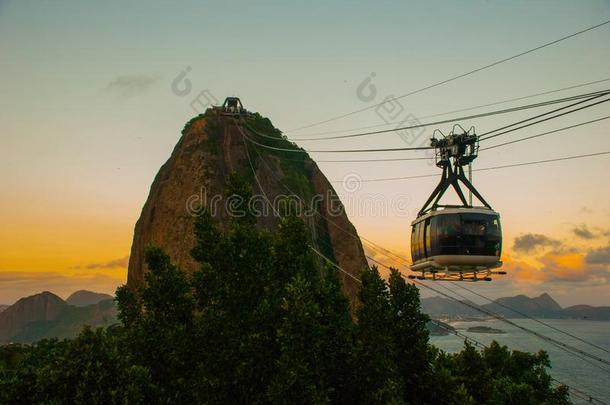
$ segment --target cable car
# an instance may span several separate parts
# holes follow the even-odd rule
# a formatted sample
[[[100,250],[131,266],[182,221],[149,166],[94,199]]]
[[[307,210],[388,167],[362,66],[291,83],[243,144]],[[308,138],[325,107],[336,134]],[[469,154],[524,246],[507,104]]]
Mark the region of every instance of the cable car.
[[[499,267],[502,242],[500,219],[499,214],[493,210],[476,208],[449,208],[444,210],[433,211],[413,221],[411,239],[412,270],[417,271],[428,268],[435,270],[462,271],[466,268],[473,271]]]
[[[491,274],[506,274],[495,269],[501,268],[502,233],[499,213],[495,212],[464,174],[464,166],[470,165],[477,155],[478,149],[478,136],[472,130],[458,134],[452,133],[442,139],[432,139],[432,146],[436,149],[436,165],[444,170],[440,182],[412,223],[411,240],[412,271],[421,274],[410,278],[443,280],[466,281],[491,280]],[[450,186],[453,187],[463,205],[442,205],[438,202]],[[484,205],[476,207],[472,205],[472,196],[468,202],[461,189],[460,182]]]

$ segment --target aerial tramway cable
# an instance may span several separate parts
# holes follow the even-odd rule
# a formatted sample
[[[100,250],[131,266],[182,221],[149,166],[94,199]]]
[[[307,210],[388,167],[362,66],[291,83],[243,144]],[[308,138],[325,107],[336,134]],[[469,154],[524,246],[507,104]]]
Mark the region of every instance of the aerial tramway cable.
[[[373,131],[364,132],[352,134],[312,138],[290,138],[291,141],[323,141],[341,139],[345,139],[382,134],[404,130],[416,129],[448,123],[492,116],[521,111],[531,109],[544,107],[550,105],[559,104],[576,100],[583,100],[572,105],[575,105],[589,101],[581,99],[592,99],[610,94],[610,88],[598,91],[585,93],[567,97],[513,107],[460,117],[456,117],[432,122],[398,127]],[[261,136],[277,140],[279,138],[263,135]],[[560,108],[558,111],[572,106],[567,106]]]
[[[609,350],[589,341],[572,334],[568,332],[553,326],[538,319],[534,317],[528,315],[522,312],[507,305],[503,304],[463,286],[458,283],[451,283],[454,285],[490,302],[509,310],[519,315],[536,322],[572,338],[600,350],[610,354],[610,350]]]
[[[244,133],[242,132],[243,137],[244,135],[244,140],[248,139]],[[293,190],[288,189],[288,191],[294,194],[292,191]],[[571,335],[569,336],[574,337],[574,335]],[[261,159],[263,158],[259,156]],[[351,273],[350,276],[351,277],[352,277]],[[575,337],[578,339],[581,339],[579,338]],[[564,158],[563,158],[561,159],[566,159]],[[265,162],[264,162],[265,164],[267,163]],[[529,162],[527,163],[532,163],[530,162]],[[278,181],[280,181],[279,178]],[[401,257],[399,256],[398,256],[396,257]],[[270,171],[272,172],[271,169]],[[608,153],[610,153],[609,151]],[[598,347],[597,345],[596,347]],[[316,212],[317,214],[317,211]]]
[[[359,279],[343,269],[319,251],[312,246],[310,244],[309,246],[313,252],[330,263],[345,274],[356,281],[360,282]],[[257,183],[262,193],[266,196],[266,195],[259,181],[251,161],[251,157],[249,156],[249,152],[246,147],[246,149],[250,166],[257,181]],[[245,135],[242,131],[242,135],[244,135],[244,144],[246,139]],[[269,204],[271,204],[267,197],[266,202]],[[382,250],[387,251],[386,248]],[[563,343],[557,342],[561,345]],[[427,288],[428,286],[423,285]],[[401,274],[403,277],[405,275]],[[399,257],[401,256],[396,256]]]
[[[610,78],[602,79],[556,89],[523,96],[516,97],[479,105],[463,108],[427,115],[416,117],[420,119],[432,118],[440,116],[462,112],[469,111],[492,106],[504,104],[511,102],[532,98],[564,91],[579,88],[610,81]],[[302,136],[327,135],[341,133],[361,131],[362,130],[394,125],[399,122],[394,122],[388,123],[384,122],[384,123],[354,128],[338,130],[320,132],[301,135]]]
[[[603,103],[610,101],[610,98],[608,98],[586,105],[548,117],[513,128],[515,126],[562,110],[568,108],[575,106],[584,102],[588,102],[600,97],[607,95],[606,93],[601,95],[592,97],[588,99],[560,108],[541,114],[516,122],[491,131],[485,132],[479,135],[481,141],[490,139],[521,129],[557,118],[566,115],[596,106]],[[506,129],[508,130],[493,134],[495,132],[500,131]]]
[[[411,280],[416,284],[432,291],[442,296],[457,302],[463,305],[494,318],[500,321],[508,324],[552,344],[568,353],[577,354],[598,362],[607,366],[610,366],[610,361],[604,359],[598,356],[594,355],[565,343],[549,337],[540,333],[518,324],[512,321],[472,303],[459,300],[435,288],[415,280]],[[376,259],[366,256],[371,260],[385,268],[390,269],[392,268],[384,264]],[[604,368],[600,368],[609,374],[610,370]],[[457,292],[449,290],[454,294],[459,295]],[[400,274],[406,278],[402,273]]]
[[[608,404],[599,399],[588,394],[574,387],[565,384],[551,376],[551,379],[557,384],[565,386],[572,395],[587,402],[594,403],[598,403],[602,405],[608,405]],[[464,334],[453,328],[449,328],[442,323],[437,321],[433,319],[430,319],[430,322],[452,334],[477,347],[484,348],[488,348],[488,346],[481,342],[471,337]]]
[[[610,97],[599,101],[566,111],[526,124],[514,128],[510,128],[516,125],[529,121],[569,108],[573,107],[584,102],[592,101],[596,98],[610,94],[610,92],[606,92],[589,98],[588,99],[541,114],[484,133],[479,136],[481,141],[486,140],[544,122],[586,109],[610,101]],[[276,147],[269,145],[250,139],[254,143],[261,147],[273,150],[294,153],[356,153],[379,152],[415,151],[422,150],[431,150],[435,147],[410,147],[388,148],[366,149],[308,149],[302,149],[297,147],[291,148]],[[270,138],[271,136],[261,133],[247,126],[248,130],[259,136]],[[493,133],[506,128],[509,128],[505,131],[494,134]],[[276,141],[280,138],[274,138]]]
[[[572,125],[537,134],[535,135],[529,136],[479,149],[479,151],[484,151],[532,139],[567,130],[608,119],[610,116],[607,116],[595,119]],[[400,158],[356,159],[336,159],[334,160],[316,159],[316,163],[359,163],[382,162],[410,161],[425,160],[430,160],[430,157],[419,157],[417,158]]]
[[[585,356],[578,352],[580,349],[544,335],[539,334],[547,339],[552,339],[548,341],[556,347],[569,353],[589,364],[609,374],[610,374],[610,369],[606,368],[601,364],[595,363],[591,357]],[[478,310],[478,311],[488,316],[492,316],[496,319],[506,323],[513,322],[501,315],[489,310],[484,309],[480,306],[469,301],[467,297],[441,284],[436,284],[439,286],[454,295],[482,310]],[[583,352],[594,357],[598,357],[597,355],[593,355],[583,350]],[[452,283],[452,285],[458,285],[458,283]],[[460,300],[458,301],[463,303],[465,302]],[[534,330],[531,331],[538,334]],[[532,330],[527,328],[525,329]]]
[[[556,158],[541,160],[511,164],[474,169],[472,170],[473,172],[486,171],[509,168],[549,163],[553,162],[571,160],[610,154],[610,151],[603,151],[605,152],[600,152],[585,154],[568,156]],[[364,183],[369,182],[395,181],[432,177],[439,177],[441,174],[423,174],[421,175],[394,177],[367,179],[361,179],[358,181]],[[343,180],[334,180],[330,183],[343,183]]]
[[[372,105],[327,119],[293,129],[290,132],[308,128],[331,122],[369,110],[373,109],[386,102],[394,101],[408,97],[462,78],[493,67],[528,54],[532,53],[561,42],[577,36],[604,26],[610,23],[610,19],[603,22],[562,37],[508,57],[504,58],[483,66],[438,82],[423,87],[418,89],[384,101],[384,102]]]
[[[574,128],[593,123],[605,120],[610,118],[610,116],[603,117],[576,124],[564,127],[549,131],[534,135],[521,138],[515,140],[509,141],[502,143],[479,149],[481,151],[493,149],[504,146],[524,141],[540,137]]]

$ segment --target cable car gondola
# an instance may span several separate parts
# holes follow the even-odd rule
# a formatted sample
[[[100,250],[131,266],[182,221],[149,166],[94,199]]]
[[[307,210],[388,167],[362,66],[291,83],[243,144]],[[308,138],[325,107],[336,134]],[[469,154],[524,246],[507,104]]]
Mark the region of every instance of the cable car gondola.
[[[436,149],[436,163],[443,171],[441,180],[412,223],[411,240],[412,271],[421,274],[410,278],[465,281],[491,280],[491,274],[506,274],[498,269],[503,265],[500,260],[502,244],[502,233],[499,213],[495,212],[475,188],[464,173],[464,165],[470,165],[477,156],[478,148],[478,138],[472,129],[459,134],[452,133],[441,139],[433,138],[431,145]],[[449,186],[453,187],[463,205],[440,205],[439,201]],[[471,200],[467,201],[460,187],[461,182],[484,205],[475,207]]]

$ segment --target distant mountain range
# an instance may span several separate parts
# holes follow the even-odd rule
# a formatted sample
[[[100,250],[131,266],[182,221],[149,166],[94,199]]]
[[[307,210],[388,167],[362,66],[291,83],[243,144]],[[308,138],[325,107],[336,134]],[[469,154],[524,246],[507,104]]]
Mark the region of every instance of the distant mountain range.
[[[585,305],[578,305],[562,308],[548,293],[544,293],[539,296],[531,298],[524,295],[500,298],[488,304],[480,305],[482,309],[507,318],[522,318],[526,317],[567,319],[583,319],[601,321],[610,321],[610,307],[597,307]],[[471,301],[455,301],[445,298],[436,296],[422,299],[422,310],[433,318],[448,319],[461,319],[489,317],[483,313],[465,304],[479,306]]]
[[[65,301],[55,294],[46,291],[35,295],[23,298],[0,312],[0,343],[18,342],[27,343],[50,337],[65,338],[75,337],[85,325],[89,325],[93,327],[107,326],[117,323],[117,310],[112,296],[88,291],[78,291],[73,294]]]
[[[0,344],[14,342],[29,343],[45,338],[70,338],[76,336],[86,324],[95,327],[106,327],[118,323],[116,306],[112,296],[83,290],[75,292],[65,300],[50,292],[44,292],[20,299],[13,305],[0,305]],[[492,302],[481,306],[484,310],[510,318],[522,318],[526,316],[541,318],[570,319],[582,319],[602,321],[610,321],[610,307],[597,307],[585,305],[578,305],[562,308],[549,294],[544,294],[531,298],[524,295],[500,298]],[[456,301],[436,296],[421,300],[422,310],[434,319],[475,319],[488,318],[488,316],[464,304],[478,306],[470,301]],[[446,334],[451,326],[444,324],[442,328],[436,323],[429,323],[428,327],[433,335]]]

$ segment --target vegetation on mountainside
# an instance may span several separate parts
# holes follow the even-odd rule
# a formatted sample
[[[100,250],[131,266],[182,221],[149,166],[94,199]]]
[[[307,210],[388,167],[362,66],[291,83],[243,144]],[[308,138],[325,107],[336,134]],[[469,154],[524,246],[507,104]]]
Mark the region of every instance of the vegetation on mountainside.
[[[330,403],[367,404],[371,403],[466,404],[566,404],[568,395],[563,387],[551,389],[547,355],[513,352],[495,343],[480,353],[468,344],[461,353],[447,354],[429,345],[426,324],[429,318],[421,313],[418,289],[408,283],[394,270],[386,283],[375,268],[362,269],[356,320],[352,319],[334,267],[321,267],[309,248],[304,222],[293,216],[283,217],[274,233],[256,228],[253,215],[232,218],[228,232],[221,233],[207,212],[200,215],[195,230],[196,244],[191,254],[202,266],[192,277],[183,272],[158,248],[149,248],[146,257],[149,269],[146,286],[134,291],[122,286],[116,291],[122,327],[109,330],[85,330],[74,340],[44,340],[33,346],[8,346],[0,349],[0,403],[104,404],[119,403],[178,404],[207,403]],[[227,185],[229,192],[239,194],[247,201],[250,191],[245,181],[233,175]]]

